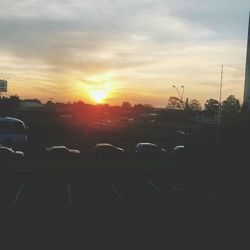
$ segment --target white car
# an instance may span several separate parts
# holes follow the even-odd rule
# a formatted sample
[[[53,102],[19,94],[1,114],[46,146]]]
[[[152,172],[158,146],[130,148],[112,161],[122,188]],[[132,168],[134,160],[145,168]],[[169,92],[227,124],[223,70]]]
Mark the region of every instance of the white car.
[[[174,147],[173,150],[173,151],[178,152],[180,152],[184,151],[185,147],[184,145],[178,145]]]
[[[135,153],[137,156],[150,157],[165,157],[167,155],[167,151],[159,146],[153,143],[138,143],[136,146]]]
[[[189,136],[189,134],[184,132],[185,131],[180,130],[176,130],[175,133],[177,136],[185,137]]]
[[[26,132],[28,127],[24,124],[24,122],[18,119],[9,117],[0,117],[0,143],[1,143],[8,146],[13,145],[11,144],[25,143],[27,142],[27,136]]]
[[[96,157],[101,158],[120,158],[124,156],[125,152],[126,151],[122,148],[120,148],[108,143],[98,143],[100,144],[96,144],[94,148],[94,153]]]
[[[6,147],[2,146],[0,146],[0,159],[3,160],[16,160],[23,159],[24,157],[24,153],[21,151],[16,151],[11,148]]]
[[[62,158],[60,159],[69,158],[75,158],[80,156],[80,151],[75,149],[70,149],[65,146],[54,146],[46,148],[46,151],[49,157],[54,158]]]

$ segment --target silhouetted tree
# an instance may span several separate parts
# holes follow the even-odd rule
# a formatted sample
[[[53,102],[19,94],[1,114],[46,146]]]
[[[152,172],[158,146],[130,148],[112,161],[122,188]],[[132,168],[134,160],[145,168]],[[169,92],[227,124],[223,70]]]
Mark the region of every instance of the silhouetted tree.
[[[50,100],[48,101],[47,101],[46,105],[49,106],[53,105],[54,103],[54,102]]]
[[[188,105],[190,110],[201,111],[202,109],[201,105],[199,101],[195,99],[194,99],[190,101]]]
[[[123,102],[121,106],[122,109],[124,113],[124,115],[129,116],[132,110],[132,105],[128,102]]]
[[[41,101],[39,99],[35,98],[33,99],[25,99],[22,101],[29,102],[34,102],[40,104],[41,104]]]
[[[136,115],[148,113],[153,111],[154,110],[154,106],[149,104],[137,104],[133,106],[133,111]]]
[[[169,96],[168,102],[167,109],[178,110],[182,110],[184,107],[184,105],[182,101],[180,101],[182,100],[176,97],[172,96],[170,98]]]
[[[144,104],[143,106],[147,109],[153,109],[155,107],[153,105],[149,104]]]
[[[121,106],[123,108],[121,109],[127,110],[131,109],[132,105],[128,102],[123,102]]]
[[[137,111],[143,111],[144,107],[144,105],[139,103],[140,104],[135,104],[133,108]]]
[[[218,101],[214,99],[208,99],[204,105],[204,110],[205,110],[207,114],[214,115],[218,114],[219,110],[219,101]]]
[[[13,95],[9,97],[9,100],[10,104],[14,104],[15,105],[20,104],[20,100],[19,96],[15,95]]]
[[[228,111],[232,112],[239,113],[241,108],[239,99],[235,98],[235,96],[234,95],[230,95],[224,102],[223,100],[222,106],[222,110],[224,111]]]
[[[15,95],[11,96],[10,95],[8,102],[9,107],[13,110],[11,111],[17,112],[19,108],[20,104],[20,100],[19,96]]]
[[[230,95],[224,102],[223,100],[222,107],[222,116],[224,121],[230,121],[238,117],[240,113],[241,109],[240,102],[234,95]]]

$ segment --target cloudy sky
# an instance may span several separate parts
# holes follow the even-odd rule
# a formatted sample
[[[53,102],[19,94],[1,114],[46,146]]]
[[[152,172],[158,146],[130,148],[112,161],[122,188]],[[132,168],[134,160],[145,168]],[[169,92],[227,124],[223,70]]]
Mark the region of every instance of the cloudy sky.
[[[219,98],[219,89],[221,64],[225,64],[225,69],[223,85],[223,97],[233,94],[242,100],[244,80],[246,47],[248,19],[250,8],[249,0],[137,0],[0,0],[0,77],[9,76],[9,87],[7,95],[17,94],[23,98],[36,97],[45,102],[52,97],[55,101],[70,101],[83,100],[87,102],[94,102],[93,93],[100,91],[107,94],[105,101],[114,104],[119,104],[126,100],[132,103],[150,103],[156,106],[165,106],[169,96],[176,95],[176,90],[172,87],[173,83],[178,87],[184,84],[185,90],[184,96],[190,99],[196,98],[202,102],[209,98]]]

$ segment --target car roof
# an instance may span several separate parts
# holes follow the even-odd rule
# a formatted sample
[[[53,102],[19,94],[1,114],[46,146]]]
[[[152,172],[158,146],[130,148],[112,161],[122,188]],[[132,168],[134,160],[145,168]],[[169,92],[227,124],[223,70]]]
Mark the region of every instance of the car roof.
[[[95,145],[95,149],[97,147],[115,147],[111,144],[107,143],[99,143]]]
[[[174,147],[174,150],[179,149],[184,149],[186,147],[183,145],[178,145]]]
[[[65,146],[52,146],[45,149],[49,150],[60,149],[67,149],[67,147]]]
[[[148,143],[144,142],[142,143],[138,143],[137,146],[155,146],[153,147],[157,146],[159,146],[153,143]]]
[[[21,120],[16,118],[8,117],[0,117],[0,121],[6,121],[19,122],[23,124],[25,123]]]

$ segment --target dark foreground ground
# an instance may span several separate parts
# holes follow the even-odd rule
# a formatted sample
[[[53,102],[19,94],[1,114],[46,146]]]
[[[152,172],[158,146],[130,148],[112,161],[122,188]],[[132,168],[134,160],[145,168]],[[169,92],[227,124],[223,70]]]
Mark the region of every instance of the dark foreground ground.
[[[225,249],[232,245],[237,249],[242,249],[245,245],[243,239],[247,231],[243,230],[243,225],[247,225],[246,216],[247,207],[246,192],[240,194],[237,181],[230,187],[227,182],[222,183],[220,189],[215,179],[210,179],[211,185],[202,185],[203,181],[181,172],[175,171],[171,168],[159,171],[151,171],[153,169],[123,172],[107,170],[99,172],[96,167],[95,171],[46,170],[28,171],[2,172],[0,179],[1,223],[1,243],[4,249],[124,249]],[[242,183],[240,189],[246,188],[246,184]]]
[[[10,248],[16,249],[17,247],[37,249],[59,249],[63,247],[74,250],[78,247],[82,249],[185,249],[213,249],[219,237],[218,205],[217,197],[196,186],[188,180],[184,180],[178,183],[154,176],[135,176],[71,175],[63,175],[59,176],[43,174],[45,175],[27,175],[1,176],[1,187],[0,191],[2,224],[4,231],[2,236]]]
[[[153,134],[144,132],[137,138],[133,135],[121,135],[117,133],[111,136],[106,132],[88,131],[83,138],[74,137],[74,139],[58,136],[58,138],[48,137],[41,143],[42,135],[29,145],[26,154],[29,158],[21,163],[15,163],[7,164],[0,161],[0,215],[1,239],[0,244],[3,249],[152,249],[223,249],[229,248],[238,249],[248,249],[246,240],[248,236],[249,226],[249,202],[248,147],[241,147],[231,144],[217,145],[212,142],[203,144],[187,143],[187,150],[184,155],[174,156],[165,162],[152,160],[138,162],[130,158],[120,161],[102,161],[84,160],[84,156],[80,162],[61,161],[57,162],[46,162],[39,158],[39,147],[61,144],[82,149],[98,142],[109,142],[123,146],[131,152],[137,142],[150,140],[150,136],[157,139],[153,141],[163,146],[180,142],[170,142],[162,134],[157,137]],[[87,136],[94,139],[90,142]]]

